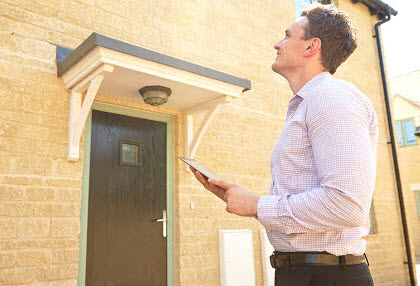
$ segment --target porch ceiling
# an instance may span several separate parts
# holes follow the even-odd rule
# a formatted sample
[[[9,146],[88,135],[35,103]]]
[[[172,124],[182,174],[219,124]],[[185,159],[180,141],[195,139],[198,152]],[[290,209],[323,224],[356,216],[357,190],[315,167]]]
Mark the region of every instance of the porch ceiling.
[[[57,75],[62,77],[66,88],[70,90],[76,87],[80,90],[87,90],[89,80],[82,81],[92,74],[102,74],[104,78],[98,92],[102,94],[130,99],[139,101],[143,101],[138,91],[142,87],[150,85],[161,85],[171,88],[172,93],[164,107],[184,111],[221,96],[239,97],[242,92],[251,89],[251,80],[241,78],[202,66],[152,51],[95,33],[94,33],[73,51],[57,47]],[[97,70],[105,65],[113,71],[108,73],[106,69],[99,72]]]

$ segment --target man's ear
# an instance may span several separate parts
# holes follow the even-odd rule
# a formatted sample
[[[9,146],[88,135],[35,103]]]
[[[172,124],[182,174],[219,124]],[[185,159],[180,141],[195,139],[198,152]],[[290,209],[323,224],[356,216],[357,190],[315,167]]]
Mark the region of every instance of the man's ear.
[[[308,57],[313,55],[317,53],[317,52],[321,50],[321,40],[318,38],[312,38],[308,44],[305,51],[304,51],[303,55],[304,57]]]

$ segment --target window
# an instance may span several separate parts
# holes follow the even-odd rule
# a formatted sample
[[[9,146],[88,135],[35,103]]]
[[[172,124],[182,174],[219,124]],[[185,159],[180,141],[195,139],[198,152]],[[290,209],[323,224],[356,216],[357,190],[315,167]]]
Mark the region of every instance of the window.
[[[414,118],[409,118],[411,119],[408,119],[396,121],[396,129],[398,141],[399,146],[404,146],[417,145],[417,139],[415,133],[415,123]]]
[[[325,4],[334,4],[334,0],[295,0],[295,2],[296,18],[300,17],[300,16],[302,12],[306,7],[307,6],[313,3],[320,2],[318,3]]]
[[[143,166],[144,145],[139,142],[130,141],[130,140],[121,139],[120,142],[120,164],[122,165],[135,166]]]

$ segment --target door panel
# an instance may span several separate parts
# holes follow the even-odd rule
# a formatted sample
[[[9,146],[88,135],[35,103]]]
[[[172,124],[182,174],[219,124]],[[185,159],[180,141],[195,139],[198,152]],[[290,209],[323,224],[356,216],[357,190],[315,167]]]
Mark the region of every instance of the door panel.
[[[87,247],[86,285],[166,285],[166,239],[162,234],[162,222],[154,222],[162,217],[162,213],[166,208],[166,123],[92,110],[92,130],[88,220]],[[121,144],[125,144],[123,151]]]

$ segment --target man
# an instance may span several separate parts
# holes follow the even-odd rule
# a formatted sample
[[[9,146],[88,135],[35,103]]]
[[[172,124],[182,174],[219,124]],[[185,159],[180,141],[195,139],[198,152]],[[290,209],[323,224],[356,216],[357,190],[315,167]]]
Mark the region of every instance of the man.
[[[294,95],[289,102],[285,125],[271,156],[272,181],[270,195],[258,196],[247,191],[239,185],[220,180],[205,180],[201,174],[192,168],[194,175],[205,187],[227,203],[226,211],[242,216],[254,216],[265,226],[269,240],[276,250],[270,259],[275,271],[275,285],[374,285],[365,259],[366,241],[361,238],[369,233],[369,214],[376,174],[376,149],[378,137],[378,124],[374,108],[368,98],[352,84],[332,77],[339,65],[345,61],[356,48],[356,34],[348,16],[331,5],[314,4],[307,7],[302,14],[286,31],[285,37],[273,47],[277,50],[277,56],[271,70],[286,78]]]

